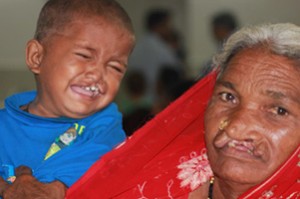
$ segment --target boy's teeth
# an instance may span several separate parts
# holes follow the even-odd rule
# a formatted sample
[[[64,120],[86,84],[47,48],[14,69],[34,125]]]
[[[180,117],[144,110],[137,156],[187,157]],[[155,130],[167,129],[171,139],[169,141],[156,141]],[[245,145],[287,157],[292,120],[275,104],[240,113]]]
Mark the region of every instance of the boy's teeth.
[[[94,86],[93,85],[90,89],[93,91],[99,90],[98,89],[98,88]]]
[[[84,89],[88,91],[92,91],[93,92],[98,90],[98,88],[94,86],[90,86],[92,87],[84,87]]]

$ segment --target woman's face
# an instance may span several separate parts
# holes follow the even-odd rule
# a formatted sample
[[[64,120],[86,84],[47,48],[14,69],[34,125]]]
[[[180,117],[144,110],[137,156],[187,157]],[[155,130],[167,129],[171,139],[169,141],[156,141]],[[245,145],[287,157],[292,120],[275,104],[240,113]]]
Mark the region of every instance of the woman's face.
[[[227,181],[252,186],[261,182],[273,173],[289,156],[300,145],[300,70],[294,66],[296,64],[282,56],[273,55],[262,49],[257,48],[243,50],[234,56],[230,61],[227,68],[217,82],[215,88],[212,98],[205,115],[205,133],[209,159],[213,170],[217,177]]]

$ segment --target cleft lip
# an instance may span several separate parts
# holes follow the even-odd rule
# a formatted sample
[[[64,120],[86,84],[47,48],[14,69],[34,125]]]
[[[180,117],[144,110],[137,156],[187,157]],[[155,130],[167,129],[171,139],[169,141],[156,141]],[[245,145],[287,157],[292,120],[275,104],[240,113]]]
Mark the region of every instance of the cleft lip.
[[[89,92],[93,93],[92,94],[91,96],[94,97],[100,94],[101,93],[102,93],[100,88],[99,85],[100,84],[94,84],[96,85],[87,86],[83,86],[82,88]]]
[[[95,85],[91,86],[84,86],[83,88],[88,91],[95,92],[99,90],[98,86],[93,86]]]
[[[253,142],[254,141],[246,141],[248,140],[241,141],[233,139],[223,134],[224,135],[221,135],[217,136],[214,142],[215,147],[223,151],[233,150],[240,153],[246,153],[252,156],[257,156],[257,153],[255,153],[255,146]]]
[[[225,154],[229,156],[248,158],[253,159],[251,158],[260,159],[266,159],[267,157],[268,152],[267,145],[262,141],[257,141],[250,139],[237,140],[229,136],[225,133],[223,132],[219,132],[216,136],[213,141],[213,144],[216,150]]]
[[[232,140],[228,142],[227,145],[230,148],[234,148],[238,150],[239,151],[247,152],[248,153],[252,155],[254,154],[254,150],[255,148],[252,142],[250,141],[242,141]]]

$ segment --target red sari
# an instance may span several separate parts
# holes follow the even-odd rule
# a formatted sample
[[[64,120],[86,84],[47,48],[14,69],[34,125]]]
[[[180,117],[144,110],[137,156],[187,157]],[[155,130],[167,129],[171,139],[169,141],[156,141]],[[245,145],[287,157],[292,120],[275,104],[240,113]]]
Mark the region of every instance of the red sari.
[[[190,89],[183,95],[139,130],[124,143],[119,146],[114,150],[104,156],[91,167],[82,178],[69,188],[66,199],[105,199],[109,198],[122,199],[138,199],[187,198],[190,192],[209,180],[212,174],[206,154],[204,139],[204,127],[203,120],[205,109],[212,92],[216,76],[216,73],[213,72]],[[300,198],[300,164],[299,160],[300,154],[299,146],[286,162],[271,177],[261,184],[245,193],[239,198],[279,198],[288,198],[293,199]]]

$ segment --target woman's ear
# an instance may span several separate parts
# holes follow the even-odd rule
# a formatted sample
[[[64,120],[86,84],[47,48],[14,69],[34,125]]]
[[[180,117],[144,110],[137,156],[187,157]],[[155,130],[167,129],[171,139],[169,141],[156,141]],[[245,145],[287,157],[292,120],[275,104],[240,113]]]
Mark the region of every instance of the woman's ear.
[[[28,42],[26,48],[26,63],[29,69],[35,74],[39,74],[40,72],[40,65],[42,61],[43,55],[43,46],[37,40],[33,39],[29,41]]]

